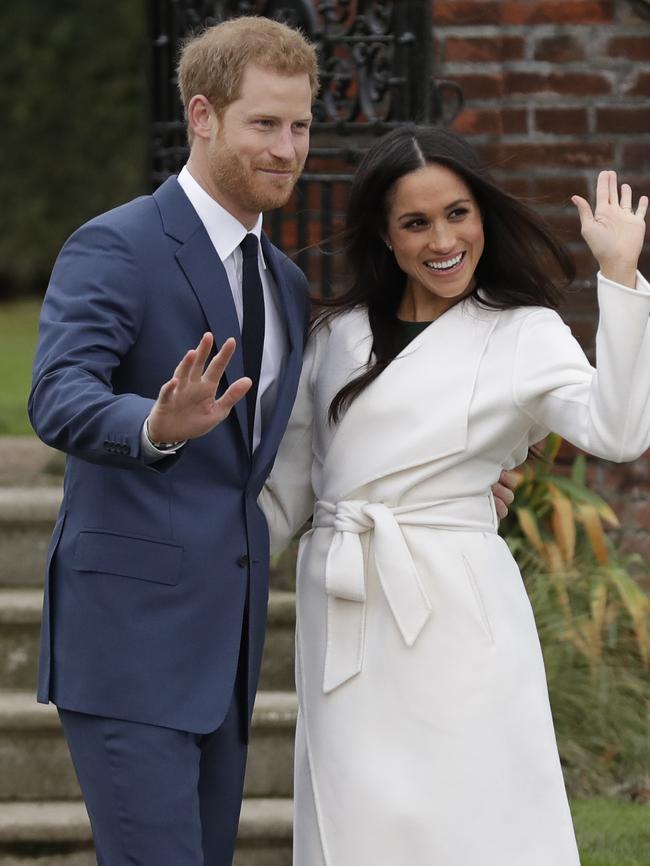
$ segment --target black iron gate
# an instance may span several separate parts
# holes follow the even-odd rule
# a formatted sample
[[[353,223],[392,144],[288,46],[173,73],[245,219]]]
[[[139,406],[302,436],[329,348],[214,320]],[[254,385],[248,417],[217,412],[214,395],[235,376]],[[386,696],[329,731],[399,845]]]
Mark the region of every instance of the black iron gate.
[[[288,206],[267,216],[264,224],[272,239],[297,261],[306,273],[315,292],[329,293],[337,281],[337,257],[325,254],[319,244],[335,237],[353,169],[369,138],[408,120],[434,124],[449,124],[462,105],[461,90],[453,83],[434,78],[432,0],[238,0],[150,0],[150,24],[153,48],[151,181],[153,188],[181,168],[187,156],[183,113],[176,87],[175,66],[179,42],[189,32],[236,15],[259,14],[298,26],[318,48],[322,89],[314,106],[311,149],[304,173]]]

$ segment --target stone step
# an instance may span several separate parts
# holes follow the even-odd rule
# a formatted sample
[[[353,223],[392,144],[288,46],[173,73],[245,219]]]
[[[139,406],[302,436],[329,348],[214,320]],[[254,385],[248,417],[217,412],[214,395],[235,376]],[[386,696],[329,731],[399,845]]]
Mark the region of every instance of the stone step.
[[[42,600],[41,590],[24,588],[14,589],[0,588],[0,690],[35,690],[39,645],[39,635]],[[282,591],[271,591],[269,599],[267,635],[261,673],[260,688],[270,690],[292,690],[294,686],[294,659],[295,597],[293,593]]]
[[[83,802],[49,802],[4,804],[0,810],[0,866],[96,866],[89,823]],[[245,799],[242,808],[234,866],[291,866],[292,804],[291,799]]]
[[[71,800],[81,796],[55,707],[37,704],[31,694],[24,692],[5,692],[0,695],[0,813],[4,812],[6,803],[14,801]],[[293,743],[297,712],[297,700],[294,692],[258,692],[253,718],[253,726],[246,774],[245,795],[249,797],[288,797],[292,795],[293,773]]]
[[[42,585],[45,559],[52,530],[62,497],[62,488],[56,487],[17,488],[7,487],[0,488],[0,586],[9,586]]]
[[[42,587],[47,549],[62,497],[61,486],[39,487],[0,487],[0,587]],[[292,591],[295,586],[294,568],[296,548],[295,542],[288,550],[274,559],[271,569],[271,586],[279,590]]]

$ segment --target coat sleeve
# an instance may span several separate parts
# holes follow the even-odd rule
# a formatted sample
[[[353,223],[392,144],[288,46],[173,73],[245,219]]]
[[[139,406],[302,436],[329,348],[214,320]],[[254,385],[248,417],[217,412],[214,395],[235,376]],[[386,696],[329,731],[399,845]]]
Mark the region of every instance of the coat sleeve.
[[[519,332],[514,368],[513,399],[537,426],[534,438],[539,439],[541,433],[553,431],[587,452],[599,457],[618,462],[635,460],[650,446],[650,284],[638,273],[636,289],[631,289],[605,279],[598,274],[598,297],[600,316],[596,340],[596,368],[591,366],[579,345],[558,315],[550,310],[536,311],[527,316]]]
[[[137,339],[145,305],[145,276],[138,271],[136,258],[127,241],[116,228],[95,220],[76,231],[64,246],[55,264],[40,316],[39,331],[28,410],[33,427],[42,440],[53,447],[91,462],[122,467],[142,467],[141,429],[154,401],[135,394],[113,392],[112,381],[114,373]],[[155,469],[166,469],[176,458],[160,460]]]
[[[313,512],[315,497],[312,485],[314,406],[314,378],[322,351],[323,329],[319,329],[308,340],[295,404],[272,470],[265,484],[258,501],[266,517],[269,528],[271,553],[275,554],[284,549]]]

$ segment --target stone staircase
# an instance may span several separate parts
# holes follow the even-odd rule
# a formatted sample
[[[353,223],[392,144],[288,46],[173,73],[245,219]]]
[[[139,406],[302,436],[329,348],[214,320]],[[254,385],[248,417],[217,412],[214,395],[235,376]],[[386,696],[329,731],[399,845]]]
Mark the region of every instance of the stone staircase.
[[[88,820],[54,706],[37,705],[34,698],[45,552],[62,493],[58,486],[24,488],[0,487],[0,866],[96,866]],[[243,806],[234,866],[291,866],[293,739],[297,709],[293,678],[294,598],[289,554],[272,574],[268,630],[259,691],[255,707]]]

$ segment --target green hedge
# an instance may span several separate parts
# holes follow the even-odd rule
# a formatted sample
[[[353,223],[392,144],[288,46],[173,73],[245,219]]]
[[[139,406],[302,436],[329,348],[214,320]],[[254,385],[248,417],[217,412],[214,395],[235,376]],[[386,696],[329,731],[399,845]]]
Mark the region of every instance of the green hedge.
[[[145,0],[87,0],[83,2],[36,0],[0,3],[0,271],[0,299],[11,295],[43,292],[56,254],[67,236],[86,219],[147,190],[147,151],[148,127],[146,15]]]

